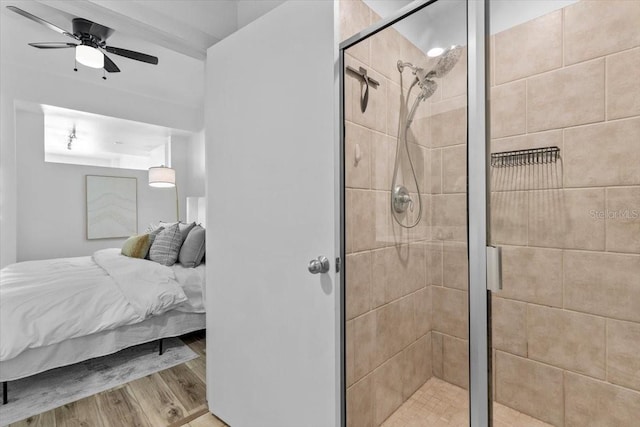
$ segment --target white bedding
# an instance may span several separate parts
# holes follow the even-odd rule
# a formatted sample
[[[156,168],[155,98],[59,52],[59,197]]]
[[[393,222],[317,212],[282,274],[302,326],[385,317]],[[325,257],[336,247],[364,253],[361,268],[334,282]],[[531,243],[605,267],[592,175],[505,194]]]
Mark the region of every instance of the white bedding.
[[[194,268],[183,267],[181,264],[177,263],[172,266],[176,279],[181,286],[188,300],[176,308],[176,310],[188,313],[205,313],[205,276],[206,266],[202,264]]]
[[[154,262],[122,256],[119,249],[106,249],[95,253],[93,257],[67,258],[24,262],[11,265],[0,271],[0,361],[8,360],[20,354],[24,350],[58,343],[69,339],[140,322],[150,317],[178,307],[185,311],[196,311],[197,307],[190,304],[173,268],[163,266]],[[186,276],[192,276],[194,272],[189,272]]]

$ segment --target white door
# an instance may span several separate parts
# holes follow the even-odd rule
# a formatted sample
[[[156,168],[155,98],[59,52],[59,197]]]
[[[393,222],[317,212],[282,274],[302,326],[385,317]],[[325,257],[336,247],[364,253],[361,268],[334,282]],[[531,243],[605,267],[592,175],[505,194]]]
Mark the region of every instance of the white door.
[[[339,286],[334,266],[337,253],[335,156],[337,151],[335,98],[337,91],[335,75],[334,5],[326,1],[291,1],[284,4],[209,49],[207,56],[206,130],[207,184],[207,390],[210,410],[233,427],[330,427],[339,424]],[[309,260],[324,255],[330,260],[330,270],[322,275],[308,272]]]

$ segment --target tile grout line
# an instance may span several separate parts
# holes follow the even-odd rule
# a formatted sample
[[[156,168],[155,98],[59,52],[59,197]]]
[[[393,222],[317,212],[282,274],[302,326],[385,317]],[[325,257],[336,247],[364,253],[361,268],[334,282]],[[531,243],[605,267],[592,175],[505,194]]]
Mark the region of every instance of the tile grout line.
[[[564,8],[562,9],[561,22],[561,61],[562,65],[561,68],[563,68],[566,66],[565,61],[565,21],[566,9]]]
[[[561,302],[563,311],[565,308],[566,310],[566,299],[565,294],[566,290],[565,283],[565,264],[566,262],[565,257],[565,253],[566,253],[565,249],[562,249],[561,256],[561,276],[560,281],[561,279],[562,295],[562,302]]]
[[[604,365],[605,369],[605,379],[607,382],[611,382],[609,378],[609,372],[608,353],[609,347],[608,342],[608,338],[609,332],[608,334],[609,326],[609,319],[605,318],[605,329],[604,333],[605,353]]]
[[[605,123],[609,121],[608,100],[608,91],[607,76],[607,72],[609,60],[609,56],[607,55],[608,56],[604,56],[604,71],[603,75],[604,83],[603,81],[604,93],[604,104],[603,106],[604,114],[605,120],[604,118]]]
[[[603,248],[604,246],[604,251],[609,252],[608,249],[608,244],[607,233],[609,221],[608,220],[607,215],[605,215],[604,222],[604,242]],[[603,187],[604,193],[604,206],[605,212],[607,211],[609,204],[609,191],[608,187]]]

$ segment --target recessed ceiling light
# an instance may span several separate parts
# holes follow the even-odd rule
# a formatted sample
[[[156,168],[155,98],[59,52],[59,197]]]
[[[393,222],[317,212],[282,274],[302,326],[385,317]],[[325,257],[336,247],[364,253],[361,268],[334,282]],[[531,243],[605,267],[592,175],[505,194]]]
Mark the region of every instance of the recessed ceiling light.
[[[440,47],[434,47],[427,52],[427,56],[432,57],[437,57],[441,55],[444,51],[444,49]]]

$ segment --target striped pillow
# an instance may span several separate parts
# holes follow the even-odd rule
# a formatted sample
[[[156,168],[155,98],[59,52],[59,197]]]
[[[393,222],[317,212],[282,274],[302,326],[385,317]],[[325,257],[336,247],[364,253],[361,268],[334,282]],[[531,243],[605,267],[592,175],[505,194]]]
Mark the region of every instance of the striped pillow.
[[[165,228],[156,237],[149,251],[149,256],[150,260],[157,262],[163,265],[170,266],[174,264],[178,258],[182,241],[182,235],[177,223],[173,225]]]
[[[196,222],[192,222],[188,224],[180,222],[178,222],[182,237],[183,242],[187,237],[192,228],[196,226]],[[176,224],[176,222],[167,223],[167,222],[160,221],[158,225],[158,227],[167,227]]]
[[[150,249],[154,242],[156,237],[164,230],[164,227],[160,227],[148,232],[149,238],[149,249]],[[150,259],[150,251],[148,251],[145,257],[145,259]]]

